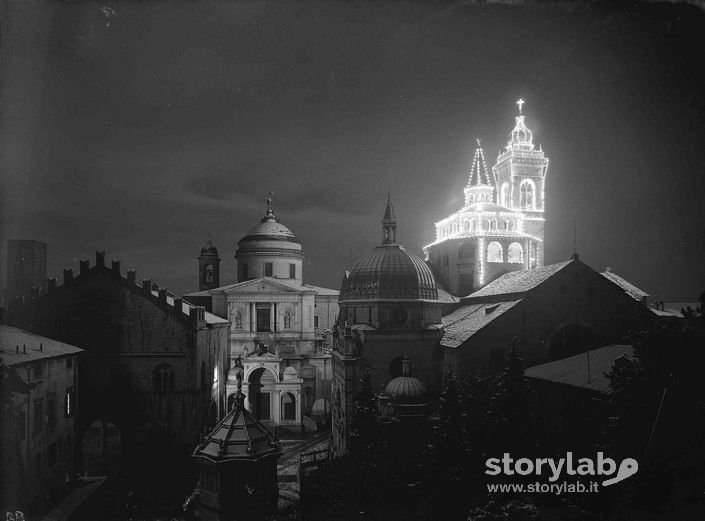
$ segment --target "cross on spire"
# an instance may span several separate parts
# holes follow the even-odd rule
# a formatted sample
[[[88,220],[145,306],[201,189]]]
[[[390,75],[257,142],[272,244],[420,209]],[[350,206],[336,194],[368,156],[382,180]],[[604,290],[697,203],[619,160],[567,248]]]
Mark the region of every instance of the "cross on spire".
[[[516,103],[517,104],[519,109],[519,113],[522,114],[522,107],[525,102],[524,100],[520,98]]]

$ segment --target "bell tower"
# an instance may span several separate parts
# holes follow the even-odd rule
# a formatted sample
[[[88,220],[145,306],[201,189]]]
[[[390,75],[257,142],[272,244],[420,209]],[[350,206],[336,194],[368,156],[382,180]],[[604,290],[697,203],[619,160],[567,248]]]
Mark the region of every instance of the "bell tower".
[[[219,270],[219,266],[221,259],[219,258],[217,248],[212,244],[210,236],[205,246],[201,249],[201,253],[198,258],[199,266],[199,291],[204,291],[220,287]]]
[[[496,163],[492,169],[497,181],[497,204],[523,214],[521,231],[536,240],[528,247],[528,269],[543,266],[544,215],[545,207],[545,180],[549,161],[541,147],[534,144],[532,131],[527,127],[523,110],[524,99],[517,100],[518,114],[515,118],[515,124],[504,151],[499,154]]]

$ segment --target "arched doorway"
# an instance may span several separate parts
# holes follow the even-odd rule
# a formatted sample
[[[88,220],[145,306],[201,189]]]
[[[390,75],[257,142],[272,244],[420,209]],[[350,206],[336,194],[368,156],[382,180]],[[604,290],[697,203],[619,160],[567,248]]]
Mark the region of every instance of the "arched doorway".
[[[282,419],[292,421],[296,420],[296,399],[292,393],[287,392],[282,394],[281,403]]]
[[[549,350],[549,356],[553,359],[559,359],[585,352],[603,345],[599,333],[589,323],[569,323],[558,327],[550,337],[548,342]]]
[[[123,455],[123,444],[122,433],[114,423],[101,419],[95,421],[88,426],[83,433],[80,444],[82,469],[90,475],[110,475],[119,469]]]
[[[267,421],[272,419],[272,393],[274,388],[275,378],[273,374],[264,368],[258,368],[251,372],[248,378],[248,398],[250,406],[250,411],[254,414],[257,419]]]

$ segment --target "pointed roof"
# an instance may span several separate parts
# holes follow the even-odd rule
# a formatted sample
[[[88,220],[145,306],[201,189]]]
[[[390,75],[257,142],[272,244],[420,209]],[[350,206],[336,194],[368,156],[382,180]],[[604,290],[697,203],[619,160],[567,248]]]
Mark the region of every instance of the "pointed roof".
[[[245,396],[238,387],[233,410],[226,415],[195,449],[192,456],[218,463],[229,461],[253,461],[268,456],[277,456],[281,453],[275,436],[248,411],[244,405]]]
[[[468,187],[479,186],[494,186],[494,177],[490,176],[486,163],[483,150],[479,139],[477,139],[477,145],[472,164],[468,183]]]
[[[212,243],[210,235],[209,234],[208,240],[206,244],[201,250],[201,256],[207,255],[210,256],[218,256],[218,251],[216,247]]]
[[[393,205],[391,200],[391,196],[388,192],[388,197],[384,215],[381,222],[383,223],[392,222],[396,222],[397,219],[395,213]]]

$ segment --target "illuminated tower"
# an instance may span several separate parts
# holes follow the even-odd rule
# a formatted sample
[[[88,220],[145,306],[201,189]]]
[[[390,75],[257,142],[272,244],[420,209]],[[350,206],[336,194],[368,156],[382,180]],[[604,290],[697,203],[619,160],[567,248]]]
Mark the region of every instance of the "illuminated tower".
[[[519,113],[515,120],[515,125],[504,151],[499,154],[493,171],[498,184],[498,204],[523,214],[523,231],[535,240],[531,242],[531,248],[528,253],[528,267],[533,268],[543,266],[544,241],[545,179],[549,162],[540,146],[537,149],[533,142],[533,134],[526,124],[522,109],[524,102],[521,98],[517,102]]]
[[[534,146],[532,133],[526,126],[522,112],[523,100],[518,100],[519,112],[505,151],[500,154],[494,167],[488,172],[483,151],[478,140],[467,185],[464,189],[464,206],[458,211],[436,223],[436,241],[424,247],[426,258],[439,282],[456,295],[464,296],[508,271],[537,268],[543,265],[544,207],[544,182],[548,161],[541,149]]]

